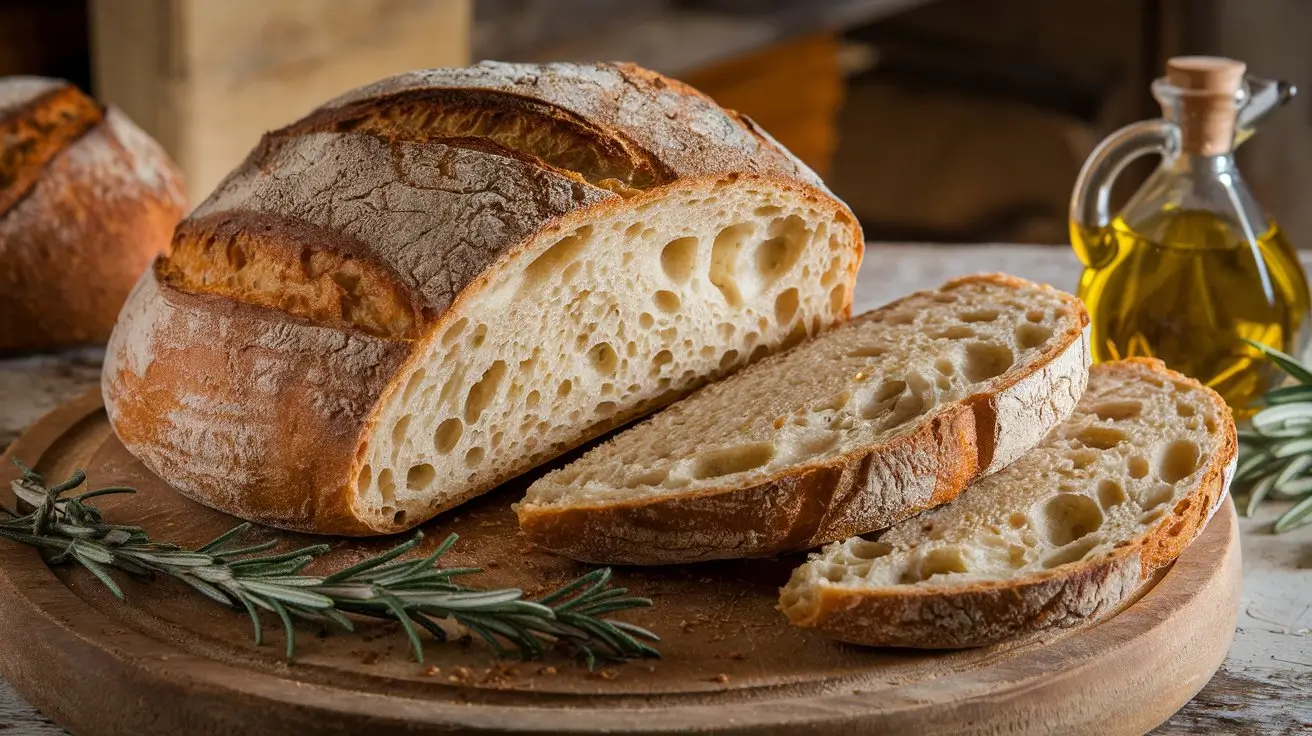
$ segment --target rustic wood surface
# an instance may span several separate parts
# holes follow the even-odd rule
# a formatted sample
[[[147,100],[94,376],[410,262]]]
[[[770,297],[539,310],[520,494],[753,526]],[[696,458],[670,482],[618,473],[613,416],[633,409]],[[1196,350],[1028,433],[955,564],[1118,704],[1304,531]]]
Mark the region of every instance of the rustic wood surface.
[[[1231,645],[1238,611],[1240,579],[1239,545],[1233,508],[1227,503],[1201,537],[1126,610],[1098,626],[1048,633],[1008,645],[950,652],[917,652],[845,646],[786,625],[776,609],[777,588],[802,556],[682,566],[616,569],[614,582],[653,598],[655,607],[619,616],[660,634],[663,659],[587,670],[557,652],[533,663],[498,660],[490,649],[473,643],[430,647],[425,666],[408,659],[406,638],[394,623],[357,621],[355,636],[316,636],[313,626],[299,632],[295,663],[284,660],[279,632],[256,647],[243,613],[210,604],[176,581],[123,581],[126,601],[118,601],[84,569],[43,566],[36,551],[0,541],[0,627],[26,633],[0,649],[0,671],[45,714],[78,734],[213,735],[280,733],[622,733],[853,734],[928,731],[965,735],[1092,732],[1134,736],[1166,720],[1211,678]],[[150,528],[156,538],[194,549],[230,529],[238,520],[189,501],[144,468],[111,433],[97,391],[69,400],[24,433],[9,449],[49,478],[63,478],[82,467],[96,485],[130,485],[137,494],[100,499],[98,506],[114,521]],[[591,569],[524,544],[509,504],[523,493],[523,484],[510,484],[424,526],[429,534],[416,554],[424,554],[453,532],[462,540],[443,560],[454,567],[481,566],[485,571],[465,579],[483,588],[517,587],[537,597]],[[331,548],[307,572],[341,569],[395,545],[394,539],[330,540]],[[292,548],[322,540],[260,528],[244,541],[275,539]],[[19,474],[0,466],[0,485]]]
[[[1243,545],[1244,591],[1236,640],[1221,671],[1190,704],[1157,730],[1161,733],[1292,733],[1312,730],[1312,576],[1312,534],[1306,529],[1276,538],[1266,531],[1281,505],[1271,504],[1255,519],[1240,519]],[[858,295],[860,308],[873,305],[905,291],[935,284],[950,276],[981,270],[1006,271],[1070,288],[1079,270],[1065,250],[1009,246],[938,248],[879,247],[869,250]],[[68,397],[94,385],[96,354],[88,351],[78,355],[0,360],[0,445],[9,443],[20,429]],[[62,733],[8,687],[0,687],[0,724],[24,733]]]

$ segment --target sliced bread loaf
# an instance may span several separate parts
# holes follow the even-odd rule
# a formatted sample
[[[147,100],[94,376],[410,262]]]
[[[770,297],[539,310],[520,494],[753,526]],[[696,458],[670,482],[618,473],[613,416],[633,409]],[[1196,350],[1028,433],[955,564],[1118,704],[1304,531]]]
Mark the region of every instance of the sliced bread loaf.
[[[1089,358],[1084,331],[1089,317],[1074,296],[1008,276],[984,275],[953,281],[935,291],[920,292],[854,319],[852,323],[712,385],[534,483],[517,509],[521,527],[533,543],[575,559],[605,563],[657,564],[766,555],[810,547],[888,526],[910,515],[953,499],[965,485],[1014,461],[1069,415],[1084,389]]]
[[[1041,445],[1004,470],[976,484],[950,504],[906,521],[872,540],[857,537],[831,545],[796,570],[781,595],[781,608],[792,622],[840,640],[871,645],[932,648],[981,646],[1048,629],[1077,625],[1114,612],[1154,570],[1173,561],[1201,530],[1224,498],[1236,459],[1237,437],[1230,411],[1217,393],[1153,360],[1138,359],[1098,365],[1090,371],[1088,388],[1072,417],[1048,436]]]
[[[790,343],[846,320],[864,243],[856,219],[816,176],[753,124],[676,80],[626,64],[489,64],[407,73],[349,93],[265,138],[244,162],[176,230],[172,254],[144,276],[119,318],[105,361],[104,396],[110,421],[125,447],[174,488],[203,503],[262,524],[319,533],[362,535],[404,530]]]

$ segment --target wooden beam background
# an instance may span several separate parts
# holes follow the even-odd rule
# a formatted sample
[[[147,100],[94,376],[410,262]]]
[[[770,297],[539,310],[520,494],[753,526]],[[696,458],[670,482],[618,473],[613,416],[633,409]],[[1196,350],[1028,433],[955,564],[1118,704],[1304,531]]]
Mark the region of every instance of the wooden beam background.
[[[291,122],[319,104],[347,90],[395,73],[418,68],[463,65],[469,62],[472,0],[90,0],[94,84],[100,98],[122,109],[164,145],[186,173],[191,203],[198,203],[249,152],[263,132]]]

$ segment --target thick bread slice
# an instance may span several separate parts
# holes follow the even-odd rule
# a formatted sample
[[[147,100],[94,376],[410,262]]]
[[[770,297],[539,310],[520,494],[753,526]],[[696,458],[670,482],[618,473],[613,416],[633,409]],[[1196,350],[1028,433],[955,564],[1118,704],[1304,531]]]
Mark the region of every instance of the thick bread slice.
[[[950,501],[967,484],[1012,462],[1068,416],[1084,389],[1089,358],[1085,328],[1089,317],[1077,299],[1053,289],[1007,276],[983,275],[952,281],[938,290],[918,293],[856,318],[847,326],[764,361],[685,400],[534,483],[517,509],[521,527],[533,543],[574,559],[606,563],[658,564],[765,555],[810,547],[888,526],[914,513]]]
[[[1173,561],[1202,529],[1225,496],[1237,453],[1237,436],[1230,410],[1215,392],[1153,360],[1139,359],[1097,365],[1090,372],[1088,388],[1074,414],[1039,446],[1006,469],[975,484],[951,504],[908,520],[870,541],[859,537],[831,545],[796,570],[781,596],[781,608],[793,623],[847,642],[884,646],[950,648],[986,645],[1047,629],[1075,626],[1115,612],[1154,570]]]
[[[357,535],[403,530],[762,356],[846,320],[863,245],[857,221],[812,173],[747,120],[674,80],[628,65],[484,65],[404,74],[344,96],[272,134],[176,230],[173,254],[145,275],[120,318],[105,361],[104,394],[111,422],[127,448],[173,487],[210,506],[265,524],[312,532]]]

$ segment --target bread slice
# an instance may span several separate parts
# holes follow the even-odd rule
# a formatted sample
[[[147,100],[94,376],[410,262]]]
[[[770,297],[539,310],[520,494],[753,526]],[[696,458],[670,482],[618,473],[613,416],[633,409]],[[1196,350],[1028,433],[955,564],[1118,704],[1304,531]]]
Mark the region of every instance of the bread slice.
[[[856,219],[816,176],[752,123],[675,80],[626,64],[489,64],[408,73],[356,90],[273,133],[177,228],[172,255],[145,276],[122,313],[105,361],[104,394],[110,420],[123,445],[172,486],[203,503],[263,524],[318,533],[365,535],[404,530],[790,343],[846,320],[864,244]]]
[[[853,538],[829,546],[796,570],[782,593],[780,606],[791,622],[847,642],[884,646],[942,648],[981,646],[1048,629],[1075,626],[1112,613],[1157,569],[1173,561],[1202,529],[1223,500],[1234,469],[1238,439],[1229,408],[1215,392],[1151,359],[1135,359],[1093,366],[1088,387],[1074,414],[1032,451],[1002,471],[975,484],[952,503],[908,520],[873,539]]]
[[[1078,299],[1053,289],[1007,276],[985,275],[951,281],[938,290],[917,293],[855,319],[852,323],[707,388],[534,483],[517,509],[521,528],[533,543],[574,559],[604,563],[658,564],[765,555],[810,547],[888,526],[914,513],[951,500],[965,485],[1012,462],[1068,416],[1085,387],[1089,357],[1084,329],[1089,319]]]

